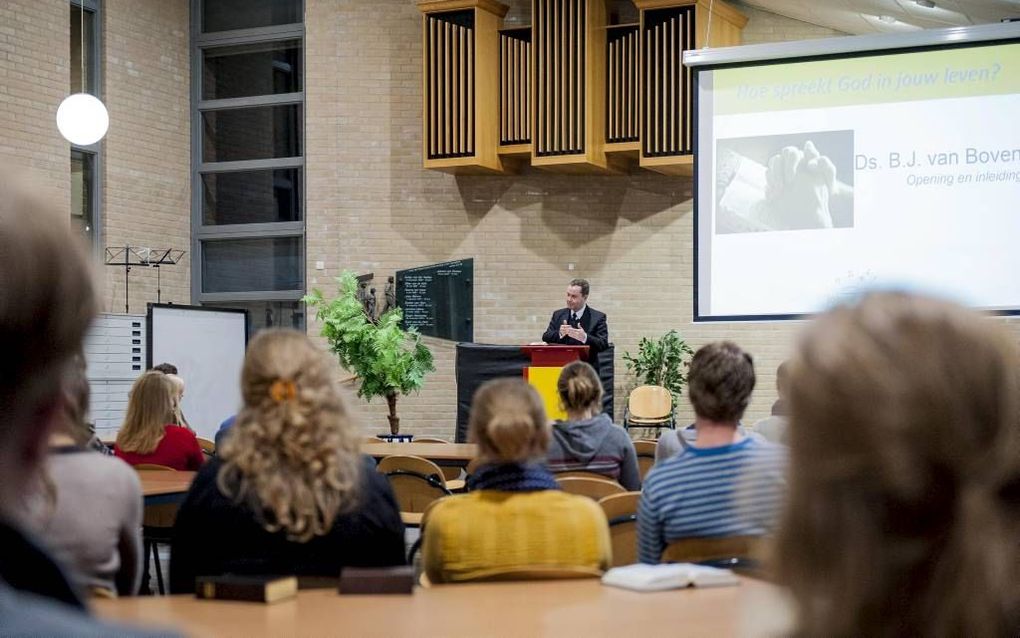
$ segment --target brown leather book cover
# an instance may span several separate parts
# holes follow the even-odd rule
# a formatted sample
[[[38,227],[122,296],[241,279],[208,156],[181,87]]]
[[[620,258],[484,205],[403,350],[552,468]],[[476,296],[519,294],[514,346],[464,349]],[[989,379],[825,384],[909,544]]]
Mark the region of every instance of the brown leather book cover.
[[[215,576],[201,576],[196,579],[196,597],[202,599],[232,600],[271,603],[297,596],[298,582],[296,577],[234,575],[227,574]]]
[[[414,585],[414,569],[410,566],[398,566],[381,568],[360,568],[348,567],[343,569],[340,577],[339,590],[340,594],[412,594]]]

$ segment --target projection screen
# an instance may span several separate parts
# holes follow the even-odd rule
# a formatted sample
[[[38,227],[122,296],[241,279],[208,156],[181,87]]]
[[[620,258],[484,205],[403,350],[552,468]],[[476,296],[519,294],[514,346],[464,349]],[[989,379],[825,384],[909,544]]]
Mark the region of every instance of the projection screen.
[[[684,63],[695,69],[696,92],[695,177],[695,321],[797,319],[872,287],[920,290],[948,297],[976,308],[1007,314],[1020,313],[1020,74],[1020,23],[688,52]]]

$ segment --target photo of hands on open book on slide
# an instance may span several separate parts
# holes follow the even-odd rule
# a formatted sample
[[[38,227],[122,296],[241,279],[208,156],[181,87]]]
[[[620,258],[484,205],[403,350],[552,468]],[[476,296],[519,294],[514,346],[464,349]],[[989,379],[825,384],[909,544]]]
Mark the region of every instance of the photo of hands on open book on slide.
[[[853,228],[853,164],[854,136],[852,130],[846,130],[726,139],[717,141],[716,158],[716,234],[724,234],[789,230],[839,228]]]

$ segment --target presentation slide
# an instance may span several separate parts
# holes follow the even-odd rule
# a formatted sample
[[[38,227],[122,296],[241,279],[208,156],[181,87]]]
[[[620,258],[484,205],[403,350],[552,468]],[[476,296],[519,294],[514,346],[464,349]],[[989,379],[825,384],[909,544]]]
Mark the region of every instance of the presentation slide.
[[[938,294],[984,310],[1020,311],[1020,44],[986,44],[967,47],[698,70],[696,320],[762,319],[810,314],[871,288],[901,288]]]

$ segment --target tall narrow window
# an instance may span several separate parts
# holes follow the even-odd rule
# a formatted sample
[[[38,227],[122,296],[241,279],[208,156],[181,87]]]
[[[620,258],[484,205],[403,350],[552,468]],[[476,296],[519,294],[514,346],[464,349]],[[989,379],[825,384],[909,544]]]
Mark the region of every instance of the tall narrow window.
[[[201,304],[249,309],[249,330],[275,326],[304,328],[305,320],[302,298],[305,289],[304,158],[304,9],[302,0],[192,0],[192,135],[194,171],[192,211],[193,253],[198,259],[192,271],[193,300]]]
[[[94,191],[96,180],[94,165],[96,158],[95,154],[72,149],[71,154],[71,222],[72,230],[83,237],[90,246],[94,244],[96,235],[95,228]]]
[[[100,97],[99,30],[100,0],[69,0],[69,51],[70,55],[69,76],[69,94],[85,92]],[[88,146],[72,145],[70,153],[71,179],[71,224],[76,233],[81,235],[91,251],[97,255],[100,249],[99,201],[99,167],[101,159],[101,143]]]

